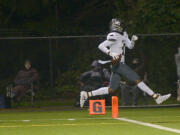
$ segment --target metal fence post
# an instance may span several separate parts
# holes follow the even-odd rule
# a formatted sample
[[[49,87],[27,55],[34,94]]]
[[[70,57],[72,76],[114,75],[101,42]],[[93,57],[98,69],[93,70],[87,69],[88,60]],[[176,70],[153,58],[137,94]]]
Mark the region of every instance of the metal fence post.
[[[49,39],[49,66],[50,80],[50,85],[51,91],[54,91],[54,83],[53,80],[54,82],[53,77],[53,60],[52,47],[52,39]]]

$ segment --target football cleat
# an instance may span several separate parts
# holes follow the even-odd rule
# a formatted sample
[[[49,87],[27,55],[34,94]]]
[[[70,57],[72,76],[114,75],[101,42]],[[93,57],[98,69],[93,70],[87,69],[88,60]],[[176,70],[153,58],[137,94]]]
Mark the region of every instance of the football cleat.
[[[88,98],[88,93],[85,91],[81,91],[80,94],[80,107],[83,108],[85,103]]]
[[[159,104],[163,103],[165,101],[171,97],[171,94],[168,94],[164,95],[158,95],[157,99],[155,99],[156,103]]]

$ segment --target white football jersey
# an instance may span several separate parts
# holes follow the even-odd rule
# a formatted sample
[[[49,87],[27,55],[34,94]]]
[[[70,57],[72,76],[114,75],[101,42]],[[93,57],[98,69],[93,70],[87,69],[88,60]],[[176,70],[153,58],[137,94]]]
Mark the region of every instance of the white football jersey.
[[[107,39],[103,42],[100,44],[98,48],[102,51],[107,54],[109,53],[109,51],[118,54],[116,55],[120,55],[121,53],[122,57],[121,62],[123,62],[124,64],[125,59],[124,61],[125,57],[125,47],[130,48],[128,49],[132,49],[134,46],[134,45],[128,37],[127,33],[125,31],[121,36],[121,34],[116,32],[112,32],[107,35]]]

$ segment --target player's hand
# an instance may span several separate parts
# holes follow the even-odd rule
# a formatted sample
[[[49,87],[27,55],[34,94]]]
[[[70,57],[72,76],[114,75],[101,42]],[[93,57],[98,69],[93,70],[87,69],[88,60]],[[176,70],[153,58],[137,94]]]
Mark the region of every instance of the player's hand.
[[[131,39],[133,41],[134,41],[138,40],[138,36],[134,35],[133,35]]]
[[[119,55],[117,53],[109,52],[109,56],[111,56],[114,60],[119,58]]]

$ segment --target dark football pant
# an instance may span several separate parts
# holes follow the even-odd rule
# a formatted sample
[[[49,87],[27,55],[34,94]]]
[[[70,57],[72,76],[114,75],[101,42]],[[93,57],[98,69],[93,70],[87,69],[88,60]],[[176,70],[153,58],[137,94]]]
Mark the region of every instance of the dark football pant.
[[[110,82],[110,88],[112,88],[114,90],[118,89],[120,87],[121,75],[125,77],[126,79],[135,83],[136,83],[137,80],[140,80],[140,78],[137,74],[137,73],[132,70],[129,66],[121,62],[120,63],[116,65],[112,65],[112,70]]]

